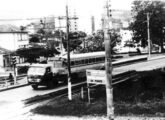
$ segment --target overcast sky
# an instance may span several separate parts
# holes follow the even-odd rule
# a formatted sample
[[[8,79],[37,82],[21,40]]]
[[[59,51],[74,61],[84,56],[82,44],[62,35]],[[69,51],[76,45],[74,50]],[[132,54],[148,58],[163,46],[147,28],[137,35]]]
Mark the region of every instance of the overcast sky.
[[[98,26],[100,19],[101,15],[103,12],[103,5],[105,5],[105,0],[0,0],[1,5],[0,8],[0,19],[22,18],[26,18],[43,17],[53,15],[57,16],[62,15],[64,16],[65,14],[65,9],[66,1],[68,1],[70,12],[73,13],[73,10],[76,9],[76,12],[79,17],[79,26],[81,30],[83,29],[85,30],[86,28],[89,29],[85,26],[88,22],[88,26],[89,28],[89,23],[91,23],[90,16],[93,15],[95,16],[96,22],[96,27]],[[125,9],[130,10],[131,6],[131,2],[134,0],[111,0],[111,4],[113,9]]]

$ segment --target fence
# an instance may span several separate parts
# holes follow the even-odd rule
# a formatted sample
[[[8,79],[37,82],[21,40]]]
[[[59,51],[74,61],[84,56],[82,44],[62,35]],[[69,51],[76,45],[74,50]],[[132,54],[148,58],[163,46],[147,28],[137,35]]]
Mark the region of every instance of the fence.
[[[9,88],[16,87],[18,86],[27,84],[27,79],[26,75],[20,75],[22,76],[17,76],[17,80],[15,84],[14,81],[10,81],[8,77],[1,77],[0,80],[0,90]]]

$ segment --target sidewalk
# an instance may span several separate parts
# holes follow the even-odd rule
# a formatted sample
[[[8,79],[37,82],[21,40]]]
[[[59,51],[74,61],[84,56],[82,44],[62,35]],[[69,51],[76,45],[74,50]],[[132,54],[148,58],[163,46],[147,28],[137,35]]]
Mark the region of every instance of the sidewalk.
[[[152,57],[148,60],[153,60],[158,59],[165,58],[165,54],[154,54],[150,56]]]
[[[16,84],[14,86],[13,82],[3,81],[0,82],[3,84],[0,84],[0,92],[3,91],[16,88],[21,87],[28,85],[27,81],[27,77],[25,76],[21,77],[18,77],[17,80]]]

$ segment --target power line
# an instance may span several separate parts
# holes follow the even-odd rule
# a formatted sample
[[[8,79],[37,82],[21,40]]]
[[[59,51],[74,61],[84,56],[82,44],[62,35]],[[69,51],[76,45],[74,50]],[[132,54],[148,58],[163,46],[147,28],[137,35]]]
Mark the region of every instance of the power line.
[[[41,20],[47,18],[45,19],[51,18],[58,19],[62,20],[60,19],[66,19],[66,16],[55,16],[57,17],[53,16],[51,17],[42,17],[38,18],[40,17],[36,18],[26,18],[12,19],[0,19],[0,21],[17,21],[30,20]],[[73,17],[68,17],[71,19],[77,19],[79,18],[75,16]]]
[[[26,20],[30,20],[43,19],[41,18],[26,18],[22,19],[0,19],[0,21],[17,21]]]

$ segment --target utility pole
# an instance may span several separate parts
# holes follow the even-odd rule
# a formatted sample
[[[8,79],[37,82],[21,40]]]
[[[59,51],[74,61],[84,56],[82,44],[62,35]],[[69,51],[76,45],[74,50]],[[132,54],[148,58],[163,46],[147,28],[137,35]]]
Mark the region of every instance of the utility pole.
[[[68,64],[68,99],[71,100],[72,100],[72,96],[71,85],[71,75],[70,62],[70,45],[69,32],[69,23],[68,10],[68,5],[66,5],[66,33],[67,47],[67,58],[68,62],[67,60]]]
[[[111,15],[110,10],[110,0],[107,0],[106,7],[106,12],[105,10],[106,15],[105,15],[103,23],[104,23],[104,34],[105,50],[105,60],[106,76],[106,89],[107,105],[107,118],[110,120],[114,120],[114,113],[113,98],[113,93],[112,78],[112,67],[111,52],[111,45],[110,30],[109,32],[110,28],[110,19]]]
[[[151,43],[150,38],[150,24],[148,23],[150,23],[149,19],[150,21],[149,14],[148,12],[147,15],[147,26],[148,40],[148,61],[150,59],[151,55],[151,44],[150,41]]]
[[[66,33],[67,47],[67,58],[68,62],[67,60],[68,64],[67,66],[68,68],[68,98],[71,102],[72,98],[72,89],[71,86],[72,88],[71,83],[71,75],[70,60],[70,45],[69,30],[69,20],[72,19],[74,20],[79,19],[75,16],[71,18],[69,17],[68,12],[68,2],[67,0],[66,9]]]
[[[17,80],[16,78],[17,74],[16,61],[17,63],[16,58],[17,57],[12,57],[11,60],[12,60],[12,64],[14,69],[14,86],[16,84]]]
[[[62,36],[62,31],[59,29],[60,35],[60,42],[61,46],[60,44],[61,53],[63,56],[63,49]],[[61,27],[61,19],[64,19],[60,17],[58,18],[59,22],[59,27],[60,29]]]

